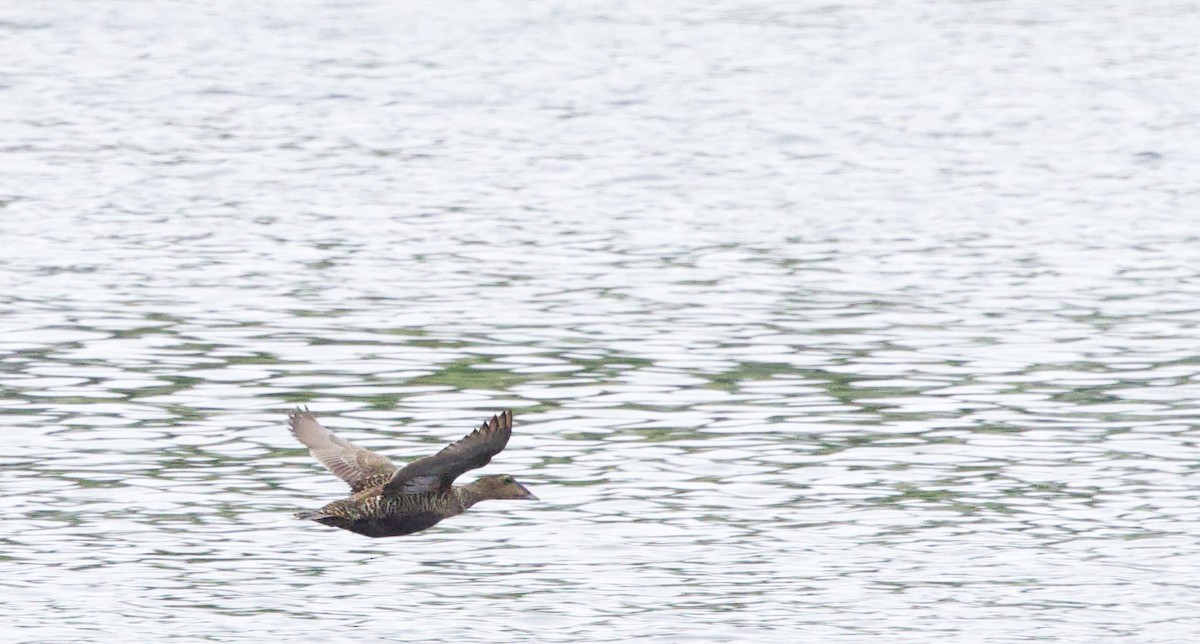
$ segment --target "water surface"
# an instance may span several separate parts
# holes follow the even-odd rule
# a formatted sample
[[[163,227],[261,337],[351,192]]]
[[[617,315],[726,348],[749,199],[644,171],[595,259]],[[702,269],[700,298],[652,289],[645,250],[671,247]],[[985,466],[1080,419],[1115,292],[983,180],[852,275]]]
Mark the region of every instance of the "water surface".
[[[695,3],[621,4],[287,2],[181,4],[158,1],[17,4],[0,21],[0,177],[0,519],[0,613],[12,641],[379,640],[581,642],[610,641],[1186,641],[1200,633],[1200,492],[1194,419],[1200,386],[1200,242],[1194,169],[1200,159],[1195,8],[1112,3]],[[346,492],[288,436],[284,413],[305,404],[340,434],[401,461],[435,451],[505,406],[517,410],[513,442],[485,471],[516,474],[544,500],[536,504],[488,504],[416,536],[378,541],[290,518]]]

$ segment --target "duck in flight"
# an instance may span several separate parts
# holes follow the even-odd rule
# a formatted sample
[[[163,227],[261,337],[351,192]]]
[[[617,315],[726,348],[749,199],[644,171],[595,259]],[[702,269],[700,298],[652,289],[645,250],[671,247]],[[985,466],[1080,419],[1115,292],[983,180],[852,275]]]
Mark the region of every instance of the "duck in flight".
[[[460,514],[480,501],[496,499],[538,500],[535,495],[509,475],[490,475],[461,486],[453,485],[454,480],[465,472],[488,464],[492,457],[504,449],[511,435],[513,412],[508,410],[494,416],[475,431],[432,456],[417,459],[400,468],[385,457],[340,438],[317,422],[314,415],[306,410],[289,412],[290,431],[330,471],[351,486],[351,496],[332,502],[317,510],[297,512],[296,518],[312,520],[374,538],[405,535],[424,530],[447,518]]]

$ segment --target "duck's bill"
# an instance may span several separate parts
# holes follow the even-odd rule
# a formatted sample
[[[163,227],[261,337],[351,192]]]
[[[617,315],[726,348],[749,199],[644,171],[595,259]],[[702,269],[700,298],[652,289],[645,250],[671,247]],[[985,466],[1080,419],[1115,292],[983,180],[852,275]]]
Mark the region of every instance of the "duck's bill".
[[[518,484],[522,495],[516,498],[523,500],[541,500],[524,486],[525,485]]]

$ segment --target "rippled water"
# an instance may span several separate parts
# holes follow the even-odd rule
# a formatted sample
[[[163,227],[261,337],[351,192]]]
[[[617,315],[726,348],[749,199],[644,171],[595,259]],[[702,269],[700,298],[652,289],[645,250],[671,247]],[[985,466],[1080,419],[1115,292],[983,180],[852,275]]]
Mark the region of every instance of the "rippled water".
[[[1200,465],[1193,420],[1200,392],[1200,226],[1196,7],[1127,3],[599,3],[167,2],[13,3],[0,19],[0,414],[5,447],[0,454],[0,615],[13,641],[113,640],[740,641],[1185,641],[1200,634]],[[400,460],[429,453],[504,406],[517,410],[514,441],[485,471],[516,474],[544,500],[535,504],[486,504],[415,537],[375,540],[290,518],[345,493],[285,431],[285,411],[305,403],[336,431]]]

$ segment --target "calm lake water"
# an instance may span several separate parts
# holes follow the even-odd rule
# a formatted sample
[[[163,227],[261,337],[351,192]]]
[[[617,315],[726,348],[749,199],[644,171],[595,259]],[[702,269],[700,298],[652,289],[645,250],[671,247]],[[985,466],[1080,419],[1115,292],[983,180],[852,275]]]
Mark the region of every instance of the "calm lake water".
[[[1189,641],[1200,636],[1200,264],[1200,44],[1197,6],[1124,2],[574,3],[279,2],[67,2],[9,3],[0,20],[0,314],[0,639],[7,641],[456,641],[460,642]],[[286,431],[286,410],[306,404],[330,427],[399,461],[431,453],[506,406],[516,410],[515,438],[483,473],[513,473],[542,498],[541,503],[490,503],[414,537],[374,540],[290,518],[346,493]]]

